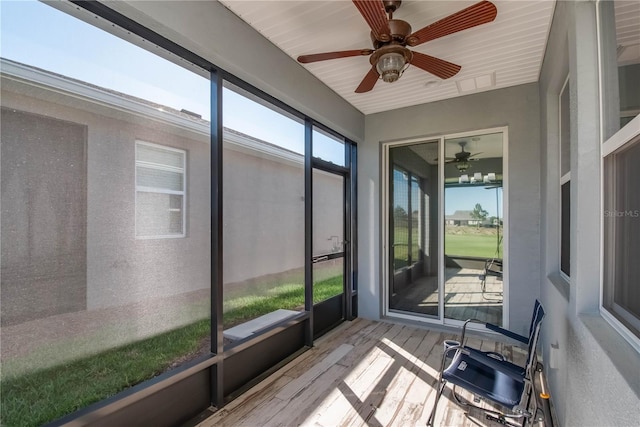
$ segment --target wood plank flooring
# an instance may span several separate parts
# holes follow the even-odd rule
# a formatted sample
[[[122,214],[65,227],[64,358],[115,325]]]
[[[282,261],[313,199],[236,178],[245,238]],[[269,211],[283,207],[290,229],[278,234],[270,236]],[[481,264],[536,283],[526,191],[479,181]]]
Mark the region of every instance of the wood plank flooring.
[[[266,427],[271,426],[322,426],[326,427],[345,426],[425,426],[434,402],[436,382],[442,354],[442,341],[457,336],[404,325],[358,319],[346,322],[317,341],[315,346],[249,390],[199,425],[199,427],[226,426]],[[449,386],[440,400],[436,420],[436,426],[499,426],[480,415],[471,413],[467,416],[462,408],[453,404]],[[524,364],[526,350],[485,339],[471,338],[468,344],[478,348],[494,350],[511,356],[517,364]]]
[[[484,270],[464,268],[447,268],[444,289],[445,311],[445,317],[449,319],[464,320],[472,318],[498,325],[502,325],[503,289],[503,281],[494,276],[487,276],[485,291],[482,291],[482,282],[480,276]],[[398,290],[391,297],[391,309],[434,316],[438,316],[438,279],[432,275],[420,278]]]

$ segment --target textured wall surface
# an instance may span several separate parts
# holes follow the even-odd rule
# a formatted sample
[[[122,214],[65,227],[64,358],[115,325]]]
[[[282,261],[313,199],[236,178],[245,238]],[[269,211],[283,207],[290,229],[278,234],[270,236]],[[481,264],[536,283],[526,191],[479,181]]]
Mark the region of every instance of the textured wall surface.
[[[87,194],[86,162],[87,134],[85,126],[2,107],[1,145],[2,171],[1,216],[2,256],[1,260],[2,326],[57,314],[86,309],[86,236]]]
[[[134,115],[125,113],[44,90],[3,81],[3,106],[64,120],[86,129],[86,214],[82,221],[86,223],[86,308],[90,310],[143,301],[149,299],[181,294],[209,287],[209,183],[208,138]],[[165,239],[135,239],[135,143],[136,139],[187,150],[187,198],[186,237]],[[40,181],[33,184],[33,189],[41,188],[47,183]],[[66,230],[65,236],[75,236],[74,232]],[[63,160],[66,165],[72,164],[71,160]]]

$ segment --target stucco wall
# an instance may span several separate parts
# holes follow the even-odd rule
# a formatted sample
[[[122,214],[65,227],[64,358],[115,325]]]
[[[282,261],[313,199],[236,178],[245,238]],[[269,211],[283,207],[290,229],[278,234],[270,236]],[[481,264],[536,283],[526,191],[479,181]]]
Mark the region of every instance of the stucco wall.
[[[231,149],[229,143],[225,143],[223,173],[223,196],[224,200],[223,225],[223,275],[225,283],[237,282],[266,274],[279,273],[304,266],[304,182],[303,163],[284,162],[278,163]]]
[[[2,106],[56,118],[87,126],[87,224],[86,259],[87,279],[86,306],[88,310],[119,305],[185,293],[209,287],[209,170],[207,137],[102,106],[42,89],[3,80]],[[182,238],[140,240],[135,238],[135,140],[141,140],[187,150],[187,198],[186,237]]]
[[[223,275],[225,284],[234,283],[267,275],[299,270],[301,282],[304,263],[305,226],[304,215],[304,167],[302,155],[292,160],[279,159],[271,156],[265,157],[244,150],[240,151],[228,142],[224,143],[223,189],[224,206],[223,217]],[[339,241],[343,241],[343,180],[340,175],[317,172],[313,174],[313,254],[331,254],[334,242],[330,236],[337,236]]]
[[[545,369],[550,384],[552,400],[561,426],[636,426],[640,417],[640,355],[599,315],[601,265],[600,258],[600,201],[599,196],[600,154],[595,2],[557,2],[555,14],[540,79],[542,153],[542,231],[541,256],[542,260],[541,295],[547,314],[541,335]],[[568,74],[570,78],[571,161],[571,278],[569,283],[559,276],[560,184],[559,162],[558,95]]]
[[[380,142],[413,138],[428,135],[446,134],[508,126],[508,146],[504,149],[508,160],[508,193],[505,197],[508,205],[508,254],[509,288],[508,295],[510,308],[508,321],[511,328],[522,333],[526,332],[530,318],[529,309],[539,295],[540,265],[539,234],[540,171],[537,166],[540,156],[539,100],[537,83],[518,86],[366,116],[365,135],[366,142],[359,145],[359,248],[359,314],[363,317],[378,319],[381,313],[380,249]]]
[[[124,305],[210,289],[210,226],[209,149],[208,124],[199,122],[191,131],[64,94],[3,78],[2,106],[67,121],[86,129],[87,162],[86,173],[86,279],[80,297],[87,310]],[[303,156],[291,153],[278,154],[280,149],[272,148],[273,153],[265,153],[224,141],[224,279],[226,284],[297,269],[302,271],[304,264],[304,185]],[[137,139],[187,151],[186,237],[182,238],[140,239],[135,238],[135,143]],[[332,253],[333,235],[340,236],[336,243],[343,241],[343,179],[338,174],[314,173],[314,252]],[[36,180],[30,184],[40,189],[45,183]],[[3,235],[3,248],[12,248],[9,244]]]
[[[1,111],[0,144],[2,162],[0,183],[2,190],[0,195],[1,219],[0,234],[1,238],[0,285],[1,323],[3,327],[57,314],[82,310],[86,308],[86,134],[86,126],[2,107]]]

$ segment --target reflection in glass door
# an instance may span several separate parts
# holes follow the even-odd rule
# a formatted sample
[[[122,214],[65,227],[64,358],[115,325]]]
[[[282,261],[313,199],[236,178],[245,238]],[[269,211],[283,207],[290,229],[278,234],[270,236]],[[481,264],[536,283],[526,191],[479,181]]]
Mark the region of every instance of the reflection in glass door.
[[[503,132],[475,135],[445,139],[444,198],[445,215],[444,234],[445,279],[444,290],[444,318],[463,321],[470,318],[501,325],[503,314],[503,251],[502,240],[503,218],[502,199],[503,177]]]
[[[438,140],[415,144],[389,147],[389,189],[388,193],[389,219],[388,235],[389,247],[389,310],[439,317],[438,266],[438,159]]]

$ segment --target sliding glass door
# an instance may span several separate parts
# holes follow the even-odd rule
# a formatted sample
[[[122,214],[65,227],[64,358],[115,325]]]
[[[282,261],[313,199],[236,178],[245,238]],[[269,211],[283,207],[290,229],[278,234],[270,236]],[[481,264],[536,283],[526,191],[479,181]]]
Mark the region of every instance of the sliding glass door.
[[[445,270],[444,293],[444,314],[446,319],[464,321],[471,318],[502,325],[503,277],[503,212],[502,208],[503,192],[503,132],[485,134],[455,136],[444,140],[445,157],[444,178],[444,248]]]
[[[507,129],[500,129],[444,136],[430,140],[385,145],[385,209],[384,259],[386,287],[386,313],[392,316],[427,318],[440,323],[455,323],[474,318],[501,325],[503,317],[504,273],[505,267],[503,192],[505,182],[503,147]]]
[[[388,256],[389,262],[388,293],[390,310],[400,311],[435,317],[439,317],[438,273],[439,269],[437,253],[438,241],[438,170],[437,157],[439,141],[435,140],[393,147],[389,149],[388,212],[389,217],[388,238],[390,243]]]

